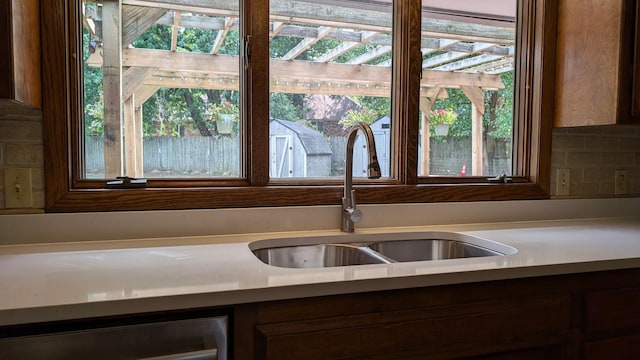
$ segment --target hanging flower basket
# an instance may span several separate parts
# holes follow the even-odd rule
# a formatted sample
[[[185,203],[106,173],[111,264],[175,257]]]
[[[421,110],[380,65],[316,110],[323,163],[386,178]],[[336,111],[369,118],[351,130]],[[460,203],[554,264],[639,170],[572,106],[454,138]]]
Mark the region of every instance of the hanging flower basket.
[[[435,134],[438,136],[446,136],[448,135],[449,127],[451,125],[447,124],[435,124],[434,127]]]
[[[431,112],[429,118],[434,131],[437,136],[447,136],[449,129],[450,125],[456,121],[458,114],[452,110],[436,109]]]
[[[233,130],[234,119],[234,115],[232,114],[218,114],[218,118],[216,121],[217,130],[219,134],[231,134]]]
[[[222,135],[229,135],[233,133],[234,129],[234,123],[238,121],[239,115],[239,109],[236,105],[228,101],[224,101],[219,104],[209,104],[206,113],[216,125],[216,133]],[[207,104],[208,100],[205,94],[203,99]]]

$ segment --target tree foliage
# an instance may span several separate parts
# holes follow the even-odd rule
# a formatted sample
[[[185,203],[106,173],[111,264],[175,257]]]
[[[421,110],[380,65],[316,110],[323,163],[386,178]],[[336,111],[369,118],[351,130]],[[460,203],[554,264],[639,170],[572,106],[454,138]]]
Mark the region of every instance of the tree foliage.
[[[506,139],[510,138],[512,134],[513,120],[513,71],[502,73],[501,78],[505,86],[503,89],[487,91],[484,91],[485,97],[485,113],[483,116],[483,132],[487,137]],[[472,107],[471,102],[461,89],[447,89],[448,98],[438,99],[435,105],[435,109],[450,109],[458,113],[458,117],[449,130],[449,136],[460,137],[471,135]]]
[[[89,44],[92,39],[89,32],[85,30],[83,32],[83,80],[84,84],[83,89],[84,93],[85,123],[84,130],[87,135],[103,135],[103,104],[102,95],[103,93],[102,72],[101,68],[91,67],[87,64],[87,60],[91,54],[89,51]]]
[[[143,104],[143,132],[145,137],[154,136],[183,136],[187,132],[198,133],[202,136],[212,136],[218,133],[215,123],[207,111],[211,103],[230,102],[238,106],[240,101],[238,91],[177,88],[161,88]],[[483,122],[487,136],[498,138],[507,138],[511,136],[513,99],[513,72],[502,74],[505,89],[494,91],[485,91],[485,112]],[[103,120],[102,95],[102,72],[100,68],[90,68],[85,62],[84,69],[85,128],[86,134],[101,135]],[[458,118],[450,128],[450,136],[467,136],[471,134],[471,102],[460,89],[447,89],[448,98],[437,100],[435,108],[451,109],[458,114]],[[357,121],[371,123],[389,114],[391,101],[388,97],[354,96],[352,100],[361,105],[362,111],[350,111],[341,122],[346,127]],[[307,123],[303,118],[305,100],[305,95],[289,93],[272,93],[270,97],[270,117],[284,120]],[[210,53],[218,31],[214,30],[194,28],[179,28],[177,51]],[[171,49],[172,27],[157,24],[152,26],[131,44],[134,48],[166,50]],[[323,39],[314,44],[298,56],[297,60],[314,60],[340,44],[340,41]],[[270,49],[272,59],[282,57],[300,42],[299,38],[276,36],[271,40]],[[225,55],[239,55],[239,32],[229,30],[218,53]],[[343,63],[373,49],[376,45],[362,44],[341,55],[332,61]],[[91,41],[89,33],[84,31],[85,60],[90,56],[86,45]],[[376,63],[390,59],[388,54],[370,63]]]

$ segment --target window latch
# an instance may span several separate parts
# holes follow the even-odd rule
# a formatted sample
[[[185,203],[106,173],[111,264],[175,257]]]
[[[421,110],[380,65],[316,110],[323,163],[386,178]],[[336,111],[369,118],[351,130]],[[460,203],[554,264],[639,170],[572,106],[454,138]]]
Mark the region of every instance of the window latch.
[[[507,177],[506,173],[502,173],[502,174],[492,178],[487,178],[488,182],[493,183],[509,183],[513,181],[514,180],[510,177]]]
[[[116,177],[116,180],[107,181],[106,187],[109,188],[127,189],[130,188],[142,188],[146,187],[147,183],[147,179],[139,179],[133,178],[126,176]]]

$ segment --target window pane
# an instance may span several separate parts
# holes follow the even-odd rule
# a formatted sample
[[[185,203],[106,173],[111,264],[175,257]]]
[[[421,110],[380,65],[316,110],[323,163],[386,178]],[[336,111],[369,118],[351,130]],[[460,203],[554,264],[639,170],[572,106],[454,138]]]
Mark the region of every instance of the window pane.
[[[239,37],[238,0],[218,2],[215,8],[181,2],[179,6],[149,2],[145,2],[146,6],[119,5],[118,1],[103,1],[87,0],[83,2],[84,84],[85,111],[84,116],[84,174],[86,178],[112,178],[123,175],[148,178],[241,177],[241,151],[239,117]]]
[[[422,19],[422,34],[423,76],[421,82],[420,105],[419,169],[418,174],[422,176],[434,175],[455,176],[493,176],[504,173],[511,176],[513,167],[512,160],[513,98],[516,13],[517,0],[455,1],[423,0]]]
[[[383,176],[390,176],[391,154],[390,88],[392,39],[391,35],[392,15],[392,1],[364,2],[357,0],[329,1],[323,0],[271,0],[270,5],[270,178],[320,178],[344,175],[346,140],[350,126],[356,122],[369,123],[375,135],[377,153]],[[354,147],[354,176],[366,176],[367,163],[366,144],[360,135]]]

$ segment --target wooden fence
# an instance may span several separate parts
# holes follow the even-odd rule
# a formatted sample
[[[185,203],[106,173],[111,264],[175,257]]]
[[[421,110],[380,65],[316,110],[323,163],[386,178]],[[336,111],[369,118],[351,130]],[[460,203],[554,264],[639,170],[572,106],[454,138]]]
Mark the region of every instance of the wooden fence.
[[[145,139],[143,143],[144,159],[143,168],[145,177],[238,177],[240,165],[240,145],[238,137],[157,137]],[[465,162],[467,166],[467,174],[470,174],[471,164],[471,142],[469,138],[431,138],[431,152],[430,175],[459,175]],[[484,171],[485,175],[495,175],[503,173],[511,174],[511,142],[497,140],[491,157],[485,157]],[[103,137],[91,137],[86,140],[85,165],[88,178],[104,178]],[[345,158],[345,137],[330,137],[328,141],[332,150],[331,175],[343,174]]]

